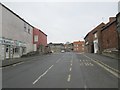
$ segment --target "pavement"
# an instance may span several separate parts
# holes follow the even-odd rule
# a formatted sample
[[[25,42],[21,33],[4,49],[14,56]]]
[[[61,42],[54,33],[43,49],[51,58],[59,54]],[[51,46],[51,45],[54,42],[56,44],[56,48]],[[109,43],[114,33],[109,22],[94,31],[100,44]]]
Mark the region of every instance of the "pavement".
[[[36,58],[38,56],[44,56],[41,54],[35,54],[37,55],[28,56],[19,58],[15,58],[11,59],[2,60],[2,63],[0,67],[4,67],[8,66],[19,63],[31,60],[33,60],[34,56]]]
[[[113,88],[113,90],[117,90],[114,88],[118,88],[119,74],[118,76],[117,72],[106,66],[105,67],[106,64],[113,68],[118,70],[117,66],[118,64],[117,60],[113,60],[107,57],[101,56],[99,56],[95,54],[89,54],[85,53],[83,54],[79,53],[68,52],[64,53],[58,53],[49,55],[37,56],[31,57],[26,61],[24,62],[23,60],[22,62],[18,64],[14,64],[10,66],[2,68],[2,84],[3,88],[65,88],[65,90],[69,90],[72,88],[83,88],[84,90],[88,90],[91,88]],[[98,61],[101,60],[100,62]]]

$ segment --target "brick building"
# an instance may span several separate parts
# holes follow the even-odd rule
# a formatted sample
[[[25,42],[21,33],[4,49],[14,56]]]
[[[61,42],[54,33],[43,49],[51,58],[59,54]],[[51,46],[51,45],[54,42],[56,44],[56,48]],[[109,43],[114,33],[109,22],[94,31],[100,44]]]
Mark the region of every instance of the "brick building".
[[[102,28],[106,25],[103,23],[100,24],[87,34],[84,39],[85,39],[85,52],[92,53],[101,53],[102,49],[101,44],[102,44],[101,42],[102,38],[101,33]]]
[[[77,41],[73,42],[73,51],[76,52],[84,52],[84,41]]]
[[[106,52],[109,51],[107,52],[111,51],[109,52],[113,51],[117,51],[118,49],[118,35],[117,31],[116,18],[115,17],[113,18],[109,18],[109,21],[101,31],[102,33],[102,46],[103,50],[101,51]]]
[[[33,30],[33,41],[34,47],[34,51],[39,51],[39,53],[44,53],[45,52],[45,48],[47,45],[47,35],[39,29],[35,28]]]
[[[119,25],[118,23],[118,27],[117,26],[116,18],[114,17],[110,17],[109,20],[110,21],[106,24],[102,23],[99,25],[94,29],[87,34],[84,39],[85,39],[85,51],[91,53],[98,53],[113,57],[119,56],[118,55],[119,41],[117,40],[119,40],[117,29],[117,27],[119,30]],[[119,19],[118,22],[119,23]]]
[[[117,29],[118,35],[118,57],[120,60],[120,11],[116,16]],[[119,1],[119,3],[120,3],[120,2]]]

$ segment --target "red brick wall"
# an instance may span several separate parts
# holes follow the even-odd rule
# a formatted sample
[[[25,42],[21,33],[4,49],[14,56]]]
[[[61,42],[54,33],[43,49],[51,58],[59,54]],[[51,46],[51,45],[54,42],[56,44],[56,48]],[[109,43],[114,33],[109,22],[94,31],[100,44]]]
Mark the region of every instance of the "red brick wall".
[[[116,22],[115,22],[108,27],[102,31],[102,46],[103,50],[113,48],[118,48],[118,35],[116,29]]]
[[[85,43],[88,42],[88,45],[85,45],[85,52],[92,53],[94,52],[93,41],[97,38],[94,37],[94,33],[97,32],[98,40],[98,41],[101,46],[101,30],[103,26],[106,26],[104,25],[106,24],[102,23],[100,24],[92,30],[90,31],[88,35],[83,39],[85,39]],[[102,48],[100,45],[100,50]]]
[[[76,41],[78,42],[73,42],[74,47],[73,48],[75,52],[84,52],[84,41]]]
[[[33,31],[33,44],[37,44],[37,48],[39,45],[47,46],[47,35],[43,33],[43,32],[36,28],[34,28]],[[34,42],[34,35],[38,35],[38,42]]]

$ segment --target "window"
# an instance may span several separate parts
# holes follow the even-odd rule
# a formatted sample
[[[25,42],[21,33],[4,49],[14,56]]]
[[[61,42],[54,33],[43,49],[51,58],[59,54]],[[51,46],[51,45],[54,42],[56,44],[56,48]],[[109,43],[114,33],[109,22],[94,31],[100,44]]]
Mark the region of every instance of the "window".
[[[12,51],[13,51],[13,54],[19,53],[19,47],[14,47]]]
[[[28,24],[28,32],[30,35],[30,26]]]
[[[95,32],[94,37],[97,38],[97,33],[96,34]]]
[[[27,26],[26,28],[27,24],[25,22],[24,25],[24,31],[27,31]]]
[[[84,44],[82,44],[82,47],[84,47]]]
[[[34,42],[38,42],[38,35],[35,35],[34,38]]]
[[[19,48],[17,46],[15,49],[15,53],[19,53]]]

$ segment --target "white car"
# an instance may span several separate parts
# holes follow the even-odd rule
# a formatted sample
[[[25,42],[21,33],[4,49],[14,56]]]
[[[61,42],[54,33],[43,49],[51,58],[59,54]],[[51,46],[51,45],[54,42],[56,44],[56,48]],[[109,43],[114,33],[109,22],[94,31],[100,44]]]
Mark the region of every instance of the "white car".
[[[60,51],[63,53],[66,51],[62,50]]]

